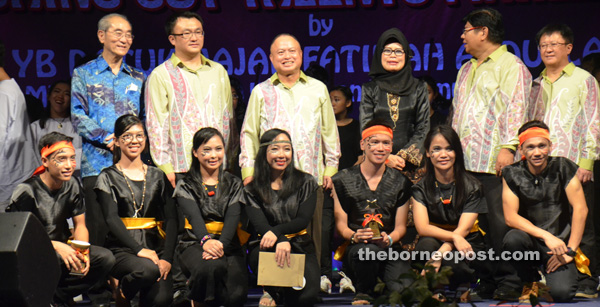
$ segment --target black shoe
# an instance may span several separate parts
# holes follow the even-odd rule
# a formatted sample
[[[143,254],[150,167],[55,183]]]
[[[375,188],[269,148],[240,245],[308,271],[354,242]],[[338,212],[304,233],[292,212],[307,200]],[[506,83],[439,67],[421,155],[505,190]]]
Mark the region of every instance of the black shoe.
[[[586,287],[579,287],[576,292],[575,297],[580,298],[587,298],[591,299],[599,297],[598,296],[598,294],[596,290],[592,288]]]
[[[518,301],[521,294],[521,292],[520,291],[509,287],[502,286],[498,288],[493,292],[493,298],[494,300],[505,301]]]
[[[476,284],[478,285],[470,290],[470,294],[472,301],[478,301],[489,300],[493,298],[494,296],[494,291],[495,287],[492,285],[480,284]]]

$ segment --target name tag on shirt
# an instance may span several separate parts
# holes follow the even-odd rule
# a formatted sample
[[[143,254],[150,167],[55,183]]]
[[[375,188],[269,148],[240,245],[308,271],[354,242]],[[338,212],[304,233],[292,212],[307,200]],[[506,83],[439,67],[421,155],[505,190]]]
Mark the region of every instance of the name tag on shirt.
[[[125,93],[126,94],[131,91],[131,92],[135,92],[138,91],[138,86],[136,84],[132,83],[131,84],[127,86]]]

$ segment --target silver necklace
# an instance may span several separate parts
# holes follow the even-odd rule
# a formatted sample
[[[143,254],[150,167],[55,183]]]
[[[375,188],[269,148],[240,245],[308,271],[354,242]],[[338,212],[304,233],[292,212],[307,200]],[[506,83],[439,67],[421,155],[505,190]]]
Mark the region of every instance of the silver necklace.
[[[122,168],[117,164],[116,165],[117,169],[120,171],[123,176],[128,187],[132,195],[134,211],[134,213],[133,217],[137,219],[139,211],[141,211],[144,205],[145,196],[146,188],[146,176],[147,170],[143,165],[142,167],[144,175],[143,184],[143,188],[141,204],[140,205],[138,209],[134,192],[128,180],[126,175],[124,173]]]

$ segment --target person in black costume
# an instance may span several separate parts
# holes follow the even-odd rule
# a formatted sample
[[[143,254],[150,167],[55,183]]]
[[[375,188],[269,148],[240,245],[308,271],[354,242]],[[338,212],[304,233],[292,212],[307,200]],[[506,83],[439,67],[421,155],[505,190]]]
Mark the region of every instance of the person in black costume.
[[[150,306],[168,306],[172,300],[172,280],[170,272],[176,240],[177,232],[176,208],[172,198],[173,188],[163,172],[157,168],[143,164],[141,154],[146,144],[146,138],[141,120],[133,115],[122,115],[115,123],[115,139],[114,164],[102,171],[98,178],[95,190],[109,229],[106,245],[115,254],[116,262],[111,273],[119,282],[117,294],[128,300],[133,299],[139,291],[141,305]]]
[[[89,242],[89,235],[85,222],[85,210],[83,190],[79,181],[72,176],[75,169],[76,161],[75,149],[72,144],[72,138],[57,132],[51,132],[41,138],[39,143],[42,165],[33,176],[17,186],[13,192],[7,212],[30,212],[38,218],[45,227],[61,264],[61,276],[53,300],[53,306],[65,306],[72,301],[73,297],[87,291],[94,306],[109,306],[111,294],[106,288],[108,275],[115,262],[115,258],[109,250],[99,246],[91,245],[87,256],[75,250],[68,242],[71,235],[67,219],[72,218],[74,226],[73,233],[73,240]],[[82,271],[83,276],[73,276],[68,273],[74,267]]]
[[[535,282],[540,278],[537,269],[541,266],[550,295],[555,302],[570,302],[575,295],[577,288],[577,271],[590,275],[588,265],[584,263],[586,256],[581,251],[580,246],[588,211],[581,183],[576,175],[578,167],[574,162],[562,157],[553,157],[548,155],[552,147],[548,127],[542,121],[532,121],[523,125],[519,130],[519,151],[523,154],[525,159],[503,169],[503,207],[506,224],[511,228],[505,236],[503,242],[504,250],[513,252],[520,251],[538,251],[540,260],[516,261],[510,262],[521,282],[525,283],[520,301],[528,299],[530,292],[541,286]]]
[[[426,151],[426,173],[423,179],[412,188],[412,204],[414,221],[420,237],[415,249],[417,251],[439,252],[438,256],[448,252],[456,251],[461,253],[465,256],[475,256],[478,252],[486,250],[483,235],[478,225],[478,215],[487,213],[487,206],[480,183],[472,176],[466,172],[464,165],[464,157],[460,140],[457,134],[450,126],[444,125],[435,126],[427,135],[424,144]],[[447,260],[438,258],[429,260],[429,264],[435,267],[436,271],[443,265],[452,267],[453,273],[450,279],[450,286],[455,288],[462,283],[469,283],[478,279],[473,276],[477,272],[477,277],[493,282],[491,268],[489,263],[475,259],[469,262],[463,261]]]
[[[410,179],[420,178],[419,173],[413,173],[421,164],[422,156],[421,148],[425,137],[429,130],[429,117],[430,111],[426,83],[418,80],[412,76],[409,42],[398,28],[391,28],[383,33],[378,40],[370,68],[369,76],[372,80],[362,85],[362,97],[360,105],[360,122],[362,130],[372,118],[384,118],[386,123],[393,128],[393,149],[386,165],[409,172],[413,172]]]
[[[266,251],[275,252],[276,260],[279,266],[289,265],[290,259],[290,253],[305,254],[305,264],[304,277],[306,281],[304,289],[296,290],[291,288],[271,287],[264,287],[268,295],[261,297],[261,305],[273,304],[289,306],[313,306],[318,299],[320,268],[316,257],[314,244],[306,229],[313,215],[316,205],[318,184],[314,177],[295,168],[293,160],[293,150],[290,136],[286,131],[278,129],[272,129],[265,132],[260,139],[260,146],[256,157],[254,179],[245,189],[246,204],[245,210],[253,226],[260,237],[260,241],[250,243],[249,256],[250,268],[257,273],[259,251]]]
[[[353,304],[370,304],[378,276],[382,278],[389,290],[400,291],[404,288],[399,281],[400,275],[410,270],[409,263],[399,259],[382,261],[372,258],[364,258],[366,254],[375,253],[390,248],[398,253],[403,250],[400,241],[406,232],[406,227],[411,183],[409,179],[396,169],[386,166],[385,162],[392,150],[392,128],[376,118],[368,123],[362,133],[361,148],[365,154],[365,159],[362,163],[338,172],[333,178],[334,188],[334,213],[337,230],[343,238],[349,242],[341,246],[335,254],[341,254],[344,248],[344,271],[348,274],[355,284],[357,292]],[[381,238],[377,238],[373,230],[366,225],[369,219],[379,222]]]
[[[243,185],[240,179],[222,169],[225,153],[225,146],[222,134],[216,128],[206,127],[196,132],[193,139],[192,155],[194,156],[191,166],[184,179],[179,181],[175,190],[174,196],[187,221],[186,230],[178,246],[181,254],[181,265],[184,272],[189,278],[188,285],[190,289],[189,298],[194,301],[211,306],[244,306],[248,289],[246,261],[236,232],[240,218]]]

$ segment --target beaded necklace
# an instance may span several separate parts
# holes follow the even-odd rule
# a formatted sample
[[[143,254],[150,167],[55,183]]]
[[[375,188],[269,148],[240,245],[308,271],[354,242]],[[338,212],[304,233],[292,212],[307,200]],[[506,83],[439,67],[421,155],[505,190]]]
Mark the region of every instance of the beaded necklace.
[[[436,179],[435,184],[436,188],[440,195],[440,199],[443,205],[447,205],[451,204],[453,195],[453,191],[449,198],[445,199],[444,200],[443,195],[440,188],[439,188],[437,180]],[[454,183],[452,183],[453,185],[453,189],[454,187]]]
[[[215,195],[217,193],[214,191],[208,191],[207,187],[204,181],[203,180],[202,184],[204,188],[207,193],[208,196],[211,197]],[[215,185],[214,184],[214,188],[216,191],[219,182],[218,179]]]
[[[139,211],[141,211],[144,205],[145,196],[146,188],[146,176],[147,170],[148,169],[143,166],[142,167],[144,175],[143,184],[143,188],[141,204],[140,204],[139,208],[138,208],[134,192],[128,180],[127,181],[127,177],[124,173],[122,168],[117,164],[116,165],[117,169],[120,171],[123,176],[128,187],[132,195],[134,211],[134,213],[133,217],[137,219]]]

